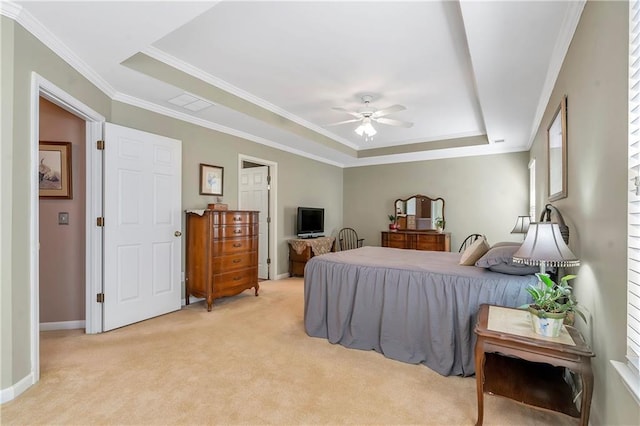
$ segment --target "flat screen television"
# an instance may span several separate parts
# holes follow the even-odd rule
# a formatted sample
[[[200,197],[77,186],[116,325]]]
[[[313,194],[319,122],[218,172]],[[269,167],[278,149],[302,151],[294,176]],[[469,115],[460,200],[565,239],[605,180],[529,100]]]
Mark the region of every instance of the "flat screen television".
[[[304,238],[305,237],[310,237],[321,236],[324,231],[324,208],[298,207],[296,227],[298,237]]]

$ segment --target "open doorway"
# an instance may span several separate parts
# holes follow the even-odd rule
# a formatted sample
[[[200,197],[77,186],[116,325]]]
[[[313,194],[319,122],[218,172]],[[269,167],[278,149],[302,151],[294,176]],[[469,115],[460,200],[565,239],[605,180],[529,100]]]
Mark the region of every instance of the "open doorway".
[[[40,246],[39,271],[39,301],[40,331],[67,329],[85,329],[85,289],[86,193],[85,185],[86,129],[86,121],[40,96],[39,107],[39,128],[41,147],[39,158],[39,187],[62,187],[63,182],[60,175],[63,170],[58,170],[61,151],[42,151],[49,147],[68,147],[69,156],[64,158],[68,165],[69,178],[68,195],[41,195],[39,199],[39,240]]]
[[[276,226],[275,213],[276,209],[277,169],[277,163],[253,157],[246,156],[241,154],[239,158],[238,197],[238,208],[242,210],[255,210],[260,212],[259,216],[258,279],[269,280],[275,277],[274,265],[277,265],[275,245]]]

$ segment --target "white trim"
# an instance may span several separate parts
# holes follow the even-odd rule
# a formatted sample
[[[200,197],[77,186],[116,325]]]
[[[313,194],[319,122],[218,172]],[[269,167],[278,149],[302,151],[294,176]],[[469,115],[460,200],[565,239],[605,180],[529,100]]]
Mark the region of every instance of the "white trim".
[[[29,388],[36,383],[33,373],[30,373],[22,379],[15,384],[5,389],[0,392],[0,403],[4,403],[12,400],[17,397]]]
[[[278,234],[277,225],[278,199],[277,195],[278,185],[278,163],[271,161],[243,154],[238,154],[238,182],[240,182],[240,175],[242,168],[242,162],[247,161],[269,166],[271,179],[270,200],[269,214],[271,218],[270,225],[270,237],[268,243],[271,256],[271,261],[268,267],[268,276],[273,277],[277,275],[278,255],[277,246]],[[238,200],[240,200],[240,186],[238,183]]]
[[[613,366],[620,376],[623,382],[630,392],[634,398],[637,404],[640,405],[640,376],[632,370],[630,366],[620,361],[610,360],[610,362]]]
[[[235,129],[193,116],[156,104],[122,93],[118,93],[114,96],[113,100],[137,107],[169,117],[173,118],[199,126],[216,131],[234,136],[300,156],[331,165],[339,167],[345,167],[342,163],[337,162],[296,149],[276,142]]]
[[[27,387],[37,382],[40,377],[39,340],[39,196],[37,177],[39,140],[39,98],[42,96],[55,104],[87,121],[87,135],[91,135],[105,118],[33,71],[31,77],[30,136],[30,187],[29,229],[30,309],[30,359],[32,380]],[[91,208],[87,208],[86,215],[87,253],[92,256],[85,255],[86,271],[86,291],[88,295],[97,284],[101,287],[102,283],[93,282],[96,276],[101,276],[101,272],[96,274],[95,268],[101,268],[101,252],[90,252],[89,247],[95,247],[95,232],[90,224],[94,222],[90,219],[94,213]],[[89,303],[86,314],[87,329],[95,329],[98,325],[101,331],[101,314],[96,316],[94,307]],[[87,203],[96,198],[102,200],[101,190],[97,194],[93,189],[95,182],[91,186],[87,184]],[[95,171],[92,162],[87,162],[86,169],[87,179],[94,175]],[[13,398],[23,391],[10,393]],[[100,324],[94,324],[96,318],[100,318]],[[92,152],[96,150],[86,149]]]
[[[288,273],[289,272],[285,273],[277,275],[275,279],[271,279],[274,280],[280,280],[288,278],[290,278],[290,274]]]
[[[567,10],[560,28],[561,32],[558,36],[550,60],[545,79],[534,118],[527,147],[527,150],[531,148],[545,111],[550,99],[553,89],[579,21],[587,0],[577,0],[567,3]]]
[[[75,321],[68,321],[56,322],[40,323],[40,331],[70,330],[75,329],[85,329],[85,320],[77,320]]]
[[[323,128],[307,121],[267,101],[241,89],[192,65],[181,60],[155,47],[151,46],[141,52],[150,57],[186,73],[220,89],[240,98],[291,121],[353,149],[358,150],[358,146],[347,140],[339,137]],[[219,103],[214,100],[209,99],[209,101]]]
[[[0,8],[0,13],[12,19],[17,22],[57,55],[109,97],[114,97],[115,89],[76,54],[59,39],[47,28],[27,10],[18,5],[13,2],[3,2],[2,8]]]

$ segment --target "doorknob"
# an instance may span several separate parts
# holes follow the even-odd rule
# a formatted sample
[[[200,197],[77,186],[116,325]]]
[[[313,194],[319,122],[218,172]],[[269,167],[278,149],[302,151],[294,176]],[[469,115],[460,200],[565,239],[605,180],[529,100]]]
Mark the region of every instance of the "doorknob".
[[[179,231],[175,231],[174,236],[179,237],[183,234]]]

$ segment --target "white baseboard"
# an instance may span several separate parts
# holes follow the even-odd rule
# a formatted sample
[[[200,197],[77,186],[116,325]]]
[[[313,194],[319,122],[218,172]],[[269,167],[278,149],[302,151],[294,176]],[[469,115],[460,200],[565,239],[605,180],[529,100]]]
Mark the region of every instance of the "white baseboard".
[[[56,322],[40,323],[40,331],[66,330],[75,329],[85,329],[85,320],[77,320],[75,321],[68,321]]]
[[[283,274],[277,275],[275,279],[276,280],[278,280],[285,279],[290,277],[289,273],[285,273]]]
[[[32,386],[35,382],[33,373],[30,374],[9,388],[3,389],[0,392],[0,403],[4,403],[12,400],[17,397],[22,393]]]
[[[190,304],[197,303],[197,302],[205,300],[205,298],[198,298],[193,296],[189,296],[189,300]],[[183,299],[181,299],[181,306],[186,306],[186,301],[183,297]]]

